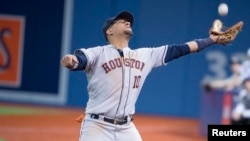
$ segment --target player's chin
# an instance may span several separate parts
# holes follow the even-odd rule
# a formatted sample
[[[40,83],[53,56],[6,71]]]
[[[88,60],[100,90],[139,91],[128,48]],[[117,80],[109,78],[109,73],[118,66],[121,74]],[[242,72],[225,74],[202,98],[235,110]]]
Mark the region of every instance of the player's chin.
[[[125,30],[125,34],[131,36],[133,35],[133,31],[131,30]]]

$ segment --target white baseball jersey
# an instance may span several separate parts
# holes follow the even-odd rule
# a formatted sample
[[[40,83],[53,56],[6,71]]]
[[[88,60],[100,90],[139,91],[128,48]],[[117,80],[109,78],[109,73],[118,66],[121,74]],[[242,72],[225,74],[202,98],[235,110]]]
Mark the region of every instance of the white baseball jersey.
[[[164,59],[168,48],[168,46],[164,46],[153,48],[141,48],[132,50],[128,47],[123,49],[123,57],[121,57],[119,53],[115,47],[111,45],[104,46],[99,46],[91,48],[82,48],[78,50],[84,53],[88,61],[86,66],[85,71],[87,75],[88,83],[87,90],[88,88],[89,98],[85,112],[88,113],[103,114],[108,117],[115,118],[121,118],[135,113],[135,104],[144,82],[146,78],[153,68],[165,65]]]

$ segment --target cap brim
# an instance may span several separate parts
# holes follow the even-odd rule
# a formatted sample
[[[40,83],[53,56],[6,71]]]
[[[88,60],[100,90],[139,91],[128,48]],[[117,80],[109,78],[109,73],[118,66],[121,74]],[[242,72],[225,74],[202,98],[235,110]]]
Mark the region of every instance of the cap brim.
[[[133,15],[130,13],[126,11],[122,12],[116,16],[114,20],[121,19],[125,19],[129,22],[130,22],[131,27],[132,27],[134,20]]]

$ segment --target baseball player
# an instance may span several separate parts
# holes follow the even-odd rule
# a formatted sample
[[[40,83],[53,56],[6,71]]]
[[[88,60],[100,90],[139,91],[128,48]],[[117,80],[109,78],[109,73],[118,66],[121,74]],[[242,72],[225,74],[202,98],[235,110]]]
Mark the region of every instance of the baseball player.
[[[246,60],[243,61],[241,67],[240,74],[241,72],[241,77],[240,81],[243,82],[245,78],[246,78],[250,77],[250,47],[247,51],[246,56],[247,54],[247,56]]]
[[[89,97],[86,108],[84,119],[82,122],[81,127],[79,141],[142,141],[140,134],[133,122],[133,116],[135,113],[135,105],[140,92],[146,78],[153,68],[164,66],[170,61],[177,58],[194,52],[198,52],[216,43],[225,44],[219,39],[226,39],[217,35],[211,34],[209,38],[200,39],[177,45],[164,45],[157,47],[145,47],[133,50],[129,48],[129,41],[133,34],[132,28],[134,21],[133,15],[125,10],[114,17],[112,17],[107,19],[103,27],[104,36],[108,43],[107,45],[87,48],[82,48],[75,50],[74,54],[67,54],[61,58],[61,64],[65,67],[73,71],[84,71],[87,76],[88,84],[87,88]]]
[[[246,124],[250,125],[250,77],[248,77],[244,79],[242,83],[243,87],[244,88],[240,91],[239,96],[240,99],[239,100],[235,106],[232,111],[231,124]]]

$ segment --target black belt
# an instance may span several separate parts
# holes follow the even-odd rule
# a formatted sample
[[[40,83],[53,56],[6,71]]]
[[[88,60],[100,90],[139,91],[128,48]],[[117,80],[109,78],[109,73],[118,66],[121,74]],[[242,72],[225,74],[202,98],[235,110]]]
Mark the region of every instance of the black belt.
[[[126,116],[125,118],[121,119],[111,119],[103,116],[103,118],[100,117],[103,115],[94,114],[90,114],[90,117],[93,119],[103,119],[103,121],[113,124],[118,125],[123,125],[131,121],[133,121],[133,118],[131,117]],[[129,119],[130,117],[130,121]]]

